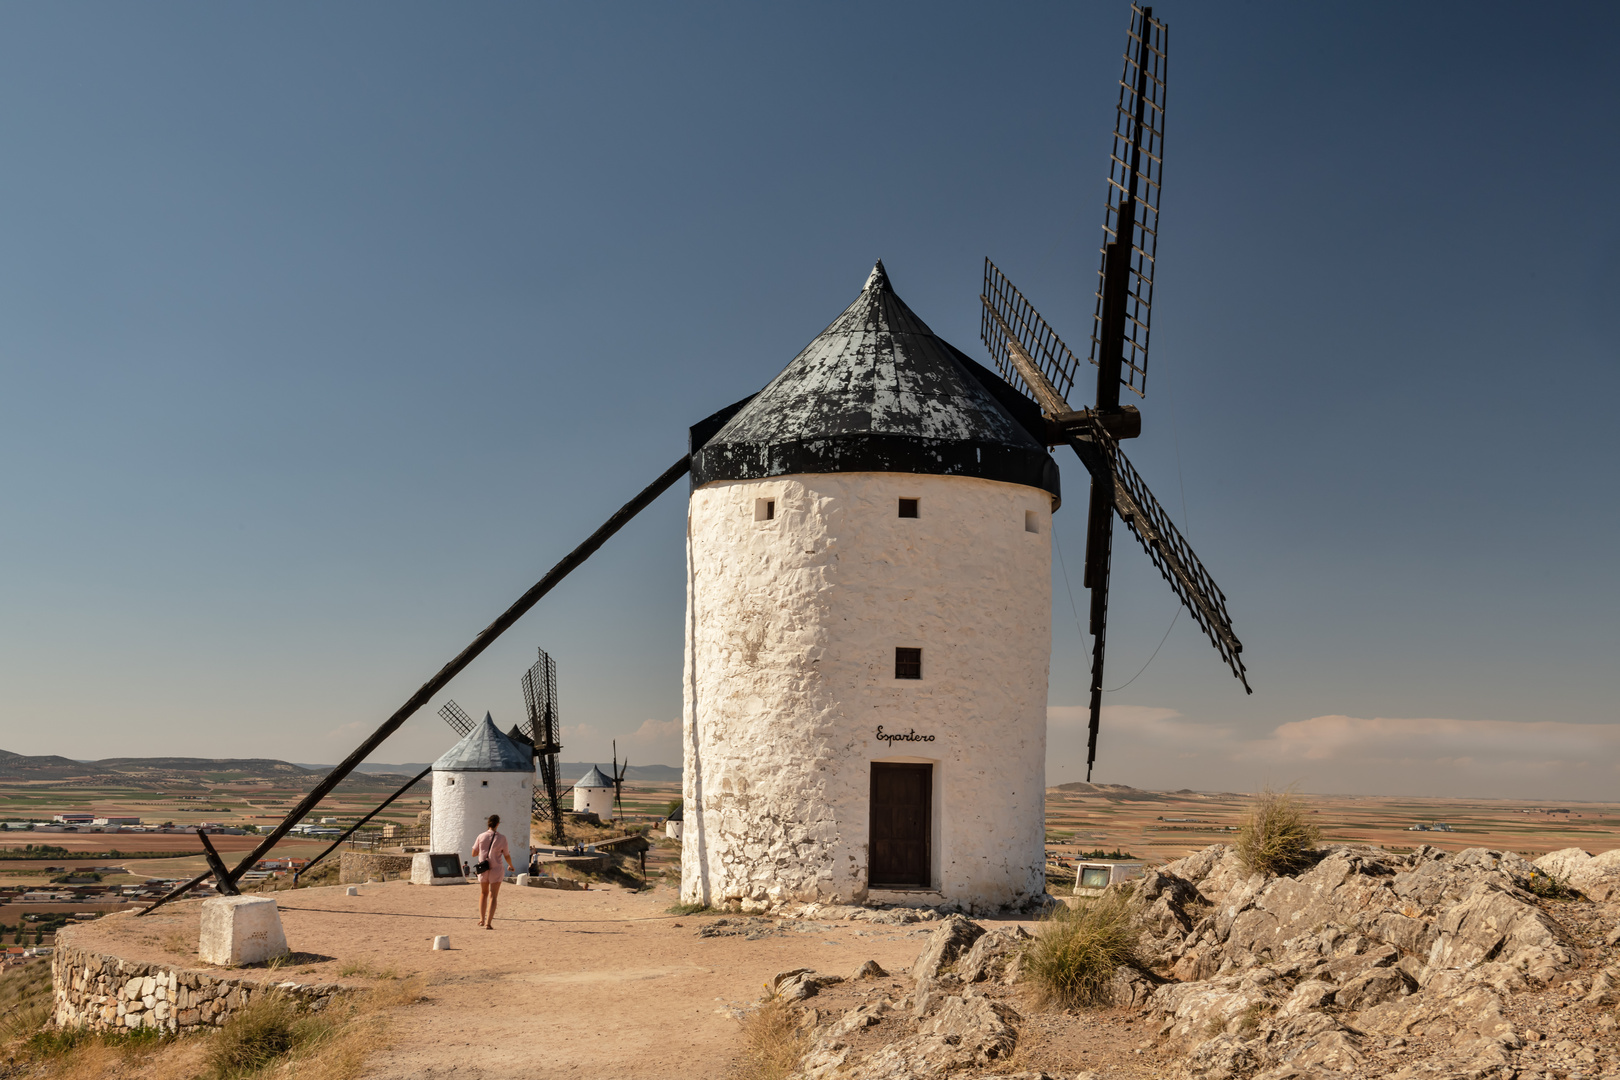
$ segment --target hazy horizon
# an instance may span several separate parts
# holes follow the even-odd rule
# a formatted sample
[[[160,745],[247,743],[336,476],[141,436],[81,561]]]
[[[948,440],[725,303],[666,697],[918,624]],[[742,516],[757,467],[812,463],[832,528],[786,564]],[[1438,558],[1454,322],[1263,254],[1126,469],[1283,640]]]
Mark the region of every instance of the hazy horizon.
[[[9,150],[0,196],[0,746],[17,753],[341,759],[555,562],[685,451],[687,426],[763,385],[852,300],[880,256],[898,293],[936,332],[977,359],[982,259],[990,255],[1073,346],[1089,336],[1105,177],[1128,4],[569,7],[494,2],[467,9],[406,2],[383,7],[42,4],[0,10],[0,132]],[[1095,779],[1143,788],[1248,791],[1266,784],[1364,793],[1599,800],[1620,782],[1620,606],[1615,399],[1620,396],[1620,207],[1587,193],[1615,170],[1620,79],[1606,54],[1620,11],[1593,3],[1545,11],[1506,4],[1220,5],[1156,4],[1173,31],[1162,226],[1143,434],[1124,448],[1224,591],[1256,694],[1246,696],[1123,526],[1116,525],[1104,720]],[[452,684],[447,696],[507,727],[522,717],[518,679],[542,645],[559,661],[565,757],[678,762],[685,574],[683,483],[629,525]],[[1065,504],[1055,515],[1048,783],[1083,779],[1089,640],[1082,632],[1085,470],[1064,452]],[[387,759],[432,761],[451,743],[438,698],[378,752]]]

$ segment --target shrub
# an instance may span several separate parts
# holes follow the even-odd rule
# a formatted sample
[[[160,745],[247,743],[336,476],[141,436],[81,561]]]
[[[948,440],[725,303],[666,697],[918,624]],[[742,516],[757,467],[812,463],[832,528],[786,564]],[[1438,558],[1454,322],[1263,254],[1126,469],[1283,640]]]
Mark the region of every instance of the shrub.
[[[1291,789],[1279,793],[1267,788],[1256,798],[1238,831],[1235,850],[1249,871],[1271,876],[1290,873],[1308,866],[1320,836],[1320,829],[1308,819],[1308,808],[1295,797]]]
[[[1582,894],[1568,885],[1566,880],[1544,872],[1532,871],[1528,878],[1520,883],[1526,890],[1543,899],[1566,900],[1579,899]]]
[[[742,1021],[743,1051],[736,1074],[739,1080],[783,1080],[793,1073],[806,1048],[807,1040],[790,1005],[784,1000],[773,995],[767,997],[745,1015]]]
[[[28,1036],[39,1030],[49,1017],[53,1004],[50,960],[38,959],[13,967],[0,976],[0,1043]]]
[[[297,1049],[307,1049],[327,1038],[334,1024],[324,1016],[305,1013],[294,1000],[283,994],[271,992],[232,1014],[214,1037],[208,1049],[207,1059],[216,1076],[223,1080],[250,1075]]]
[[[713,909],[709,905],[701,903],[676,903],[665,909],[668,914],[679,916],[688,916],[713,913]]]
[[[1117,967],[1138,965],[1139,931],[1122,894],[1114,893],[1072,909],[1061,905],[1043,918],[1035,939],[1025,951],[1023,961],[1024,980],[1032,986],[1039,1002],[1064,1007],[1099,1007],[1111,1004],[1113,981]]]

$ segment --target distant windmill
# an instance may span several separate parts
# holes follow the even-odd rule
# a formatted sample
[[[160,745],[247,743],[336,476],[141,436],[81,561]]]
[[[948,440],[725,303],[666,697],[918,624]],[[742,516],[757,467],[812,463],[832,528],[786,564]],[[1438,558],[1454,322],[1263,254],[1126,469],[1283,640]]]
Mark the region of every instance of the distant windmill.
[[[1087,779],[1096,755],[1103,677],[1113,513],[1121,517],[1243,685],[1252,694],[1220,589],[1121,451],[1118,440],[1139,436],[1142,420],[1136,407],[1120,405],[1121,385],[1144,399],[1161,189],[1167,66],[1167,28],[1146,8],[1133,4],[1110,159],[1101,259],[1089,359],[1098,368],[1095,407],[1076,411],[1066,400],[1078,373],[1079,361],[1036,310],[987,257],[985,267],[981,336],[1002,374],[1037,403],[1048,421],[1048,444],[1070,444],[1092,476],[1083,585],[1091,592],[1089,631],[1093,636]]]
[[[529,733],[533,750],[539,761],[542,784],[534,789],[535,815],[550,822],[550,843],[560,846],[566,844],[558,778],[558,756],[560,752],[556,663],[544,650],[540,648],[537,661],[522,678],[522,687],[529,720]]]
[[[542,782],[533,789],[532,804],[533,816],[548,823],[550,842],[558,846],[566,843],[558,782],[558,757],[561,747],[558,737],[557,681],[555,661],[541,648],[537,662],[522,677],[521,682],[528,718],[527,727],[515,726],[506,734],[514,741],[527,746],[538,761]],[[462,737],[472,730],[475,721],[453,700],[449,700],[437,712]]]
[[[625,774],[628,768],[628,758],[625,759],[622,765],[618,761],[616,751],[616,740],[613,740],[613,772],[612,776],[615,792],[615,814],[618,819],[623,820],[622,795],[622,790]]]

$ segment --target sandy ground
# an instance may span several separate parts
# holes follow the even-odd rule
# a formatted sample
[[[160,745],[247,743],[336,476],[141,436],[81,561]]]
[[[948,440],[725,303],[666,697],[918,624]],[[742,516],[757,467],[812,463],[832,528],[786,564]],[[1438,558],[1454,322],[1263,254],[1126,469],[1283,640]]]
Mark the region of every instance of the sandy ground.
[[[360,887],[361,895],[349,898],[341,887],[307,889],[278,895],[285,931],[299,962],[275,972],[273,978],[365,985],[366,978],[338,977],[338,969],[354,964],[428,978],[426,1000],[399,1011],[392,1027],[392,1045],[373,1056],[364,1075],[373,1078],[470,1078],[611,1076],[618,1078],[724,1077],[737,1051],[739,1029],[731,1010],[757,1000],[766,981],[781,970],[801,967],[847,975],[871,958],[894,973],[909,969],[932,925],[888,926],[846,922],[768,921],[746,933],[699,938],[698,932],[713,916],[670,916],[664,911],[677,898],[667,887],[641,895],[611,887],[576,893],[504,886],[494,931],[478,929],[475,886],[424,887],[394,882]],[[73,944],[137,959],[194,965],[199,901],[186,901],[142,919],[120,914],[69,931]],[[435,934],[450,934],[452,951],[430,951]]]

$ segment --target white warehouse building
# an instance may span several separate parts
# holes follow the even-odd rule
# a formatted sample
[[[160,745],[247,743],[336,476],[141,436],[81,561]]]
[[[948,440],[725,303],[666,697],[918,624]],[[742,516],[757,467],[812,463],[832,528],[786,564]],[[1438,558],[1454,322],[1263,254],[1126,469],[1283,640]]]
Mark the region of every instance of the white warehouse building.
[[[760,393],[692,428],[684,728],[682,900],[763,910],[784,901],[952,903],[975,913],[1027,903],[1044,893],[1044,766],[1050,631],[1050,526],[1060,495],[1058,468],[1043,444],[1040,412],[1007,383],[938,337],[895,294],[879,262],[857,300]]]
[[[489,713],[486,718],[432,765],[430,848],[433,853],[455,853],[464,861],[470,860],[474,840],[486,829],[486,818],[493,813],[501,816],[500,832],[507,837],[513,863],[521,873],[528,867],[534,774],[531,749],[510,739],[497,729]]]

